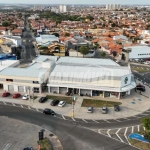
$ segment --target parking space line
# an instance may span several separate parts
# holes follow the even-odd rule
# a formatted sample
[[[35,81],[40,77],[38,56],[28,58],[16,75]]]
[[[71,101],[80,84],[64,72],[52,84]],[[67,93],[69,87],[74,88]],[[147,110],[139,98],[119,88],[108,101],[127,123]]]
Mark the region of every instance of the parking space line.
[[[7,105],[4,101],[3,103],[6,105]]]
[[[134,126],[132,126],[132,134],[134,131]]]
[[[23,108],[22,104],[21,107]]]
[[[107,123],[111,123],[107,120],[103,120],[106,121]]]
[[[71,117],[73,121],[77,121],[72,117]]]
[[[81,119],[85,122],[88,123],[85,119]]]
[[[122,121],[115,119],[114,118],[115,121],[120,122]]]
[[[137,129],[138,127],[138,133],[140,131],[139,126],[138,124]]]
[[[13,103],[12,104],[13,106],[17,106]]]
[[[129,120],[131,119],[127,118],[123,117],[125,118],[124,119]]]
[[[145,132],[145,127],[143,125],[143,129]]]
[[[107,132],[108,136],[111,137],[111,134],[110,136],[109,131],[111,131],[111,130],[110,128]]]
[[[124,142],[118,134],[118,132],[122,129],[120,128],[119,128],[116,133],[115,133],[122,143],[123,142]]]
[[[30,109],[31,109],[29,106],[27,107]]]
[[[67,119],[62,115],[62,117],[65,121]]]
[[[94,120],[93,119],[94,122],[99,123],[98,121]]]
[[[129,145],[131,145],[129,141],[128,140],[127,136],[126,135],[128,128],[129,127],[126,127],[124,135]]]
[[[40,111],[36,108],[36,109],[38,112]]]

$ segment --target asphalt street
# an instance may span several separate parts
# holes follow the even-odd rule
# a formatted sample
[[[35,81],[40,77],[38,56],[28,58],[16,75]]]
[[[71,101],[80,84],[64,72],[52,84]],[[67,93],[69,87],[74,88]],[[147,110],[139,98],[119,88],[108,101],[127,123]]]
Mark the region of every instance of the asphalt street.
[[[23,62],[25,62],[23,63],[30,62],[36,57],[36,53],[34,47],[33,48],[33,43],[32,42],[36,39],[33,38],[32,33],[29,27],[29,23],[27,17],[26,20],[27,24],[25,25],[26,31],[24,31],[22,39],[23,41],[23,45],[25,49],[25,52],[24,55],[25,53],[24,60]]]
[[[17,119],[25,122],[32,123],[38,125],[42,128],[48,129],[49,130],[58,136],[64,148],[64,150],[110,150],[133,150],[137,149],[125,143],[120,142],[102,134],[100,134],[91,130],[83,125],[79,124],[75,122],[72,122],[60,119],[56,117],[48,116],[46,114],[46,116],[41,113],[27,109],[25,109],[17,107],[5,105],[0,105],[0,115],[3,116],[8,116],[6,117]],[[108,125],[107,124],[106,122],[103,126],[104,126]],[[109,124],[108,122],[109,126],[112,126]],[[92,123],[91,126],[92,128]]]

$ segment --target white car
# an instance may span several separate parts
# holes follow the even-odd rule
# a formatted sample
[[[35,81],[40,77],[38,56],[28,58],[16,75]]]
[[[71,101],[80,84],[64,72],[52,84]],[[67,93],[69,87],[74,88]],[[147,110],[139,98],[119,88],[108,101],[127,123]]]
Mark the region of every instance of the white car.
[[[146,62],[143,63],[147,65],[150,64],[149,60],[148,62],[147,60]]]
[[[29,95],[25,94],[22,98],[23,100],[27,100],[29,97]]]
[[[58,105],[60,107],[61,107],[65,106],[66,102],[64,101],[60,101]]]

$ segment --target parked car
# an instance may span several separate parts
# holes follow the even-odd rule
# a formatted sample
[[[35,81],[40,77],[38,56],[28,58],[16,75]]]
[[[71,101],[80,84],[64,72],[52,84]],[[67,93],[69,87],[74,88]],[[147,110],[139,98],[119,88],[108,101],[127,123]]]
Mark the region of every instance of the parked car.
[[[66,94],[68,97],[71,93],[70,92],[66,92],[65,96]]]
[[[103,106],[102,108],[102,112],[103,114],[107,114],[108,110],[107,107]]]
[[[62,107],[66,105],[66,102],[64,101],[60,101],[58,105],[60,107]]]
[[[116,112],[120,111],[120,109],[119,105],[114,105],[114,111],[118,111]]]
[[[87,109],[87,113],[93,113],[93,107],[88,107]]]
[[[139,85],[136,86],[136,89],[141,91],[144,92],[146,91],[145,86],[139,84]]]
[[[22,98],[23,100],[27,100],[29,97],[28,93],[27,95],[26,93]]]
[[[145,61],[147,62],[144,62],[144,64],[149,65],[150,63],[149,61]]]
[[[60,100],[53,100],[50,104],[52,105],[50,106],[54,106],[58,105],[59,101]]]
[[[13,96],[13,98],[19,98],[21,95],[19,93],[15,93]]]
[[[6,97],[10,95],[10,93],[8,92],[4,92],[2,95],[2,97]]]
[[[39,100],[40,103],[45,103],[43,102],[47,101],[47,97],[41,97]]]
[[[46,108],[43,110],[43,114],[54,115],[55,115],[55,112],[52,110],[48,108]]]

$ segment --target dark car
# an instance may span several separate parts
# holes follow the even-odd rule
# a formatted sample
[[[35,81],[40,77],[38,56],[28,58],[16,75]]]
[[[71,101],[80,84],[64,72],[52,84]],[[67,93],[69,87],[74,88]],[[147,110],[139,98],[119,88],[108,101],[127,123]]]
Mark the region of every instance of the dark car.
[[[145,86],[139,84],[139,85],[136,86],[136,90],[138,90],[144,92],[146,91]]]
[[[43,110],[43,114],[54,115],[55,115],[55,112],[52,110],[48,108],[47,108]]]
[[[39,100],[40,103],[45,103],[43,102],[47,101],[47,97],[41,97]]]
[[[55,106],[59,104],[59,100],[54,100],[51,102],[51,106]]]
[[[2,97],[6,97],[10,95],[10,93],[8,92],[4,92],[2,95]]]
[[[118,111],[116,112],[120,111],[120,109],[119,105],[114,105],[114,111]]]

